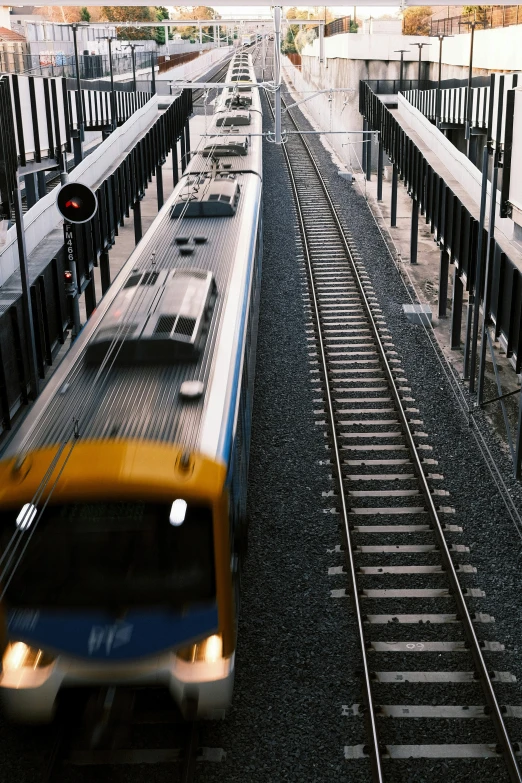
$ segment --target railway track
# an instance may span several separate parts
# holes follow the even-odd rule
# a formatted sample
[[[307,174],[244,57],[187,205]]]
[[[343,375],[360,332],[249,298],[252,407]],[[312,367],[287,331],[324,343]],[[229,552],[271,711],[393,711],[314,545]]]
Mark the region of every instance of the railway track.
[[[344,543],[332,556],[345,557],[346,565],[333,565],[330,572],[340,587],[332,591],[332,598],[351,598],[360,653],[362,701],[342,708],[351,742],[343,749],[348,764],[369,766],[368,777],[375,781],[433,780],[458,770],[484,781],[493,773],[496,780],[522,781],[517,762],[518,744],[510,741],[505,719],[522,718],[522,707],[499,705],[492,682],[513,682],[512,674],[488,670],[483,654],[501,653],[503,646],[491,638],[494,620],[483,608],[483,594],[478,588],[462,588],[459,580],[476,571],[469,562],[469,550],[462,542],[462,530],[449,503],[421,418],[355,243],[342,224],[306,137],[293,133],[282,146],[294,194],[310,303],[311,328],[308,335],[312,380],[317,392],[316,424],[324,429],[336,489],[330,493],[343,530]],[[284,126],[289,131],[299,131],[297,120],[287,111]]]
[[[184,720],[167,693],[162,690],[118,687],[105,687],[82,692],[73,691],[65,695],[58,712],[54,742],[41,779],[43,783],[67,783],[71,768],[83,768],[88,779],[99,780],[104,771],[118,767],[136,767],[143,771],[143,765],[169,765],[172,769],[169,777],[173,782],[190,783],[194,781],[198,761],[220,760],[222,753],[219,749],[199,748],[200,725],[197,721]]]

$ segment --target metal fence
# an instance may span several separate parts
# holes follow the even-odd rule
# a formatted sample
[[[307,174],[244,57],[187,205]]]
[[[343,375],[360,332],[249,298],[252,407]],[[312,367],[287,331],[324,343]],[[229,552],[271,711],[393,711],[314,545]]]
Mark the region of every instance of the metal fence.
[[[75,56],[60,53],[49,54],[43,53],[35,55],[0,51],[0,73],[20,73],[51,77],[76,77]],[[80,79],[93,79],[105,77],[110,75],[109,55],[91,54],[89,55],[79,55]],[[113,54],[112,59],[113,74],[118,75],[132,72],[132,57],[130,52],[123,54]],[[135,52],[136,70],[146,69],[158,64],[158,56],[156,52]]]
[[[324,25],[324,36],[327,37],[343,33],[357,32],[357,30],[351,30],[351,24],[352,20],[351,16],[346,16],[334,20]],[[319,27],[317,26],[312,29],[319,37]],[[288,20],[290,24],[292,20]]]
[[[430,36],[438,36],[439,34],[450,35],[465,33],[469,30],[469,26],[471,22],[476,22],[476,29],[489,29],[522,24],[522,6],[515,5],[507,6],[496,5],[498,6],[479,6],[477,11],[472,13],[435,20],[431,19],[430,30]]]

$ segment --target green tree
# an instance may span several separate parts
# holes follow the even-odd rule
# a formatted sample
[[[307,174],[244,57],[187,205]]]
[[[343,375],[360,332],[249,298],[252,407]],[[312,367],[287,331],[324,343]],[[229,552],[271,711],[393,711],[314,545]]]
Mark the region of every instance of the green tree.
[[[431,7],[425,6],[413,6],[406,8],[403,14],[403,35],[424,35],[426,36],[430,34],[430,26],[432,11]]]
[[[87,8],[88,7],[82,7],[80,10],[80,21],[89,22],[90,22],[91,18],[91,15]]]
[[[469,6],[463,6],[462,12],[463,16],[468,16],[470,21],[474,20],[480,25],[484,27],[488,27],[488,12],[489,6]]]
[[[154,29],[155,39],[158,45],[165,45],[166,41],[166,26],[162,26]],[[155,11],[157,20],[160,21],[167,19],[169,19],[169,13],[165,7],[156,7]]]
[[[155,39],[155,28],[143,27],[118,27],[118,23],[131,22],[152,22],[156,20],[152,8],[144,6],[106,6],[101,9],[102,12],[101,17],[103,21],[107,21],[113,23],[116,27],[117,35],[123,39],[128,40],[132,40]]]

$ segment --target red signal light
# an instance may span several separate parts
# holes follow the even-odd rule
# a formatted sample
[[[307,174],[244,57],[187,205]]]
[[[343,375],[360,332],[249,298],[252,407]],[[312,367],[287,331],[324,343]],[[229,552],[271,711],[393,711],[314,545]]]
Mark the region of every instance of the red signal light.
[[[72,272],[70,271],[65,271],[64,274],[65,281],[68,282],[72,281]]]
[[[66,208],[71,207],[76,208],[74,209],[79,209],[81,205],[76,201],[71,199],[72,200],[68,200],[65,205]]]

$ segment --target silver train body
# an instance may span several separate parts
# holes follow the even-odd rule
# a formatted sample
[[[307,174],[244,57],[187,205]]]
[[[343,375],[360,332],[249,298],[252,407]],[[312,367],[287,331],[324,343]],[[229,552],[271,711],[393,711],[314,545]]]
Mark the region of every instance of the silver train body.
[[[123,615],[106,610],[98,596],[86,607],[72,575],[64,577],[63,606],[32,582],[53,583],[44,562],[56,572],[66,568],[66,553],[50,549],[57,519],[42,518],[33,540],[40,538],[41,551],[27,554],[5,602],[9,641],[0,678],[0,694],[9,717],[22,722],[46,722],[52,718],[60,690],[70,687],[112,685],[160,685],[167,688],[183,711],[189,702],[198,716],[213,716],[227,708],[232,697],[235,658],[237,558],[245,517],[251,410],[261,264],[262,112],[251,55],[239,51],[232,60],[225,81],[238,83],[222,90],[209,128],[168,199],[40,396],[0,463],[0,504],[4,543],[20,526],[20,509],[30,503],[53,454],[72,437],[71,425],[80,410],[79,433],[73,451],[57,481],[47,513],[55,516],[71,508],[80,519],[85,508],[165,505],[167,518],[157,522],[159,534],[178,535],[175,507],[188,509],[185,528],[193,517],[208,538],[213,587],[201,589],[196,602],[177,600],[167,610],[129,602]],[[94,597],[98,588],[83,562],[78,567]],[[93,573],[113,584],[101,560],[90,565]],[[81,525],[73,554],[81,560]],[[22,461],[27,473],[15,475]],[[92,385],[101,369],[103,382]],[[193,545],[195,561],[201,555]]]

